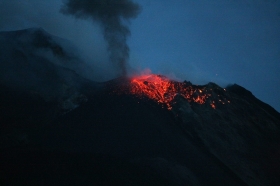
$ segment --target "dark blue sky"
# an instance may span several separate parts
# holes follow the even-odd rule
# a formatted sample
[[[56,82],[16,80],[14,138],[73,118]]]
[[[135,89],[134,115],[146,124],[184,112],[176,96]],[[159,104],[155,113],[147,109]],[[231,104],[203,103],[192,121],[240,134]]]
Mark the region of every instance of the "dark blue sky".
[[[130,49],[130,66],[139,70],[149,68],[155,73],[161,73],[181,79],[189,80],[197,84],[203,84],[211,81],[223,86],[231,83],[236,83],[251,91],[255,96],[280,111],[280,0],[274,0],[172,0],[159,0],[153,1],[145,0],[137,1],[142,7],[142,12],[135,20],[131,20],[131,36],[128,42]],[[98,26],[93,24],[92,21],[79,20],[63,15],[59,11],[62,2],[56,0],[44,1],[35,0],[23,1],[0,0],[0,30],[10,30],[21,29],[35,26],[44,28],[47,32],[70,40],[79,47],[82,52],[94,61],[103,62],[98,64],[113,73],[107,54],[105,42]]]

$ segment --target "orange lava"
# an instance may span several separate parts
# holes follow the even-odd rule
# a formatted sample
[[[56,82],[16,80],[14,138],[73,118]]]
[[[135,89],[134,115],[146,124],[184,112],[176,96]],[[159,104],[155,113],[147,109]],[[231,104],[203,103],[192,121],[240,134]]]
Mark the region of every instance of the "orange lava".
[[[176,95],[179,94],[190,102],[195,102],[199,104],[203,104],[207,101],[205,100],[211,95],[204,92],[204,90],[197,88],[196,89],[191,86],[189,86],[185,83],[173,81],[164,76],[152,74],[146,75],[141,75],[133,77],[131,79],[130,93],[140,96],[145,96],[167,106],[168,109],[171,110],[172,106],[171,104]],[[211,103],[212,108],[215,108],[215,104]]]

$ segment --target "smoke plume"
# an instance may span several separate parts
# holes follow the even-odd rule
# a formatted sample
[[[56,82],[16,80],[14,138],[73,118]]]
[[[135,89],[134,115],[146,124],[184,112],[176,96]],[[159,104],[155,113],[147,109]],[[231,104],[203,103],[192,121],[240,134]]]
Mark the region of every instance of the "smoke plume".
[[[127,25],[124,24],[123,21],[127,21],[132,18],[134,18],[139,14],[140,10],[140,6],[130,0],[66,0],[61,8],[61,12],[64,14],[69,14],[81,19],[86,19],[90,18],[94,21],[97,21],[101,26],[105,40],[108,42],[108,50],[110,53],[110,60],[119,67],[122,72],[122,75],[126,75],[126,67],[127,61],[129,57],[129,48],[126,41],[128,36],[130,35],[130,31]]]

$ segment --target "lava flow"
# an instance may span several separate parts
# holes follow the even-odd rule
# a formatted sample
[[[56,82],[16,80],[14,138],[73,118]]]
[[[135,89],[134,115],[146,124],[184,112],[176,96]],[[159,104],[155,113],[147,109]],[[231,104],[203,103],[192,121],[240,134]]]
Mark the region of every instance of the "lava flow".
[[[202,88],[194,88],[194,86],[190,85],[186,82],[176,82],[171,80],[164,76],[152,74],[148,74],[150,75],[145,75],[135,76],[131,78],[130,83],[130,93],[139,96],[145,96],[158,102],[158,103],[166,105],[169,110],[171,110],[172,106],[171,104],[176,95],[181,95],[190,102],[195,102],[199,104],[204,104],[209,96],[212,95],[208,93]],[[209,102],[210,106],[215,109],[215,105],[214,102]]]

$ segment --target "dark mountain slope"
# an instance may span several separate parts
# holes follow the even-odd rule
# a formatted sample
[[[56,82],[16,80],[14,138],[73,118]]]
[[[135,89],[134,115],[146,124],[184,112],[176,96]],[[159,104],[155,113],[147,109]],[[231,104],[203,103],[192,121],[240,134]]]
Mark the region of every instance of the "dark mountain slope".
[[[58,96],[52,94],[58,94],[59,89],[58,84],[64,83],[67,84],[77,84],[74,86],[79,86],[79,78],[84,79],[80,76],[78,77],[73,74],[78,73],[84,77],[89,78],[89,74],[93,74],[94,69],[83,61],[79,55],[76,48],[68,41],[51,35],[40,28],[33,28],[29,29],[7,32],[0,32],[0,79],[1,83],[8,84],[11,86],[36,92],[42,95],[46,92],[46,96]]]
[[[230,184],[234,185],[244,183],[237,176],[208,152],[200,143],[188,138],[177,125],[172,114],[150,101],[144,101],[128,96],[116,96],[103,91],[88,97],[89,101],[68,113],[58,116],[54,119],[49,118],[48,123],[37,122],[37,126],[30,125],[30,118],[23,118],[14,125],[10,133],[14,137],[6,139],[2,162],[6,168],[3,174],[7,176],[6,183],[15,184],[11,172],[16,171],[23,182],[39,184],[42,179],[25,178],[26,171],[33,176],[48,180],[52,176],[57,183],[68,183],[56,177],[55,173],[63,174],[61,179],[67,179],[68,174],[73,174],[77,171],[73,161],[77,164],[81,161],[87,166],[80,169],[90,175],[91,171],[96,171],[98,179],[88,179],[89,183],[98,182],[102,179],[114,180],[109,172],[124,178],[114,178],[119,181],[129,182],[131,174],[136,177],[134,181],[147,179],[147,184],[162,183],[166,182],[179,185],[190,184]],[[37,113],[23,106],[27,110],[18,113],[25,116],[29,116]],[[23,98],[27,102],[39,106],[41,101],[30,101],[33,99]],[[68,179],[78,182],[77,177],[72,177]],[[88,163],[98,167],[89,168]],[[103,174],[99,169],[109,171]],[[105,165],[96,165],[103,161]],[[66,159],[61,162],[61,155]],[[141,174],[132,173],[139,170]],[[10,172],[8,167],[14,167]],[[17,141],[12,143],[7,140]],[[102,161],[98,159],[103,157]],[[46,109],[45,105],[41,105]],[[20,166],[16,166],[19,162]]]

